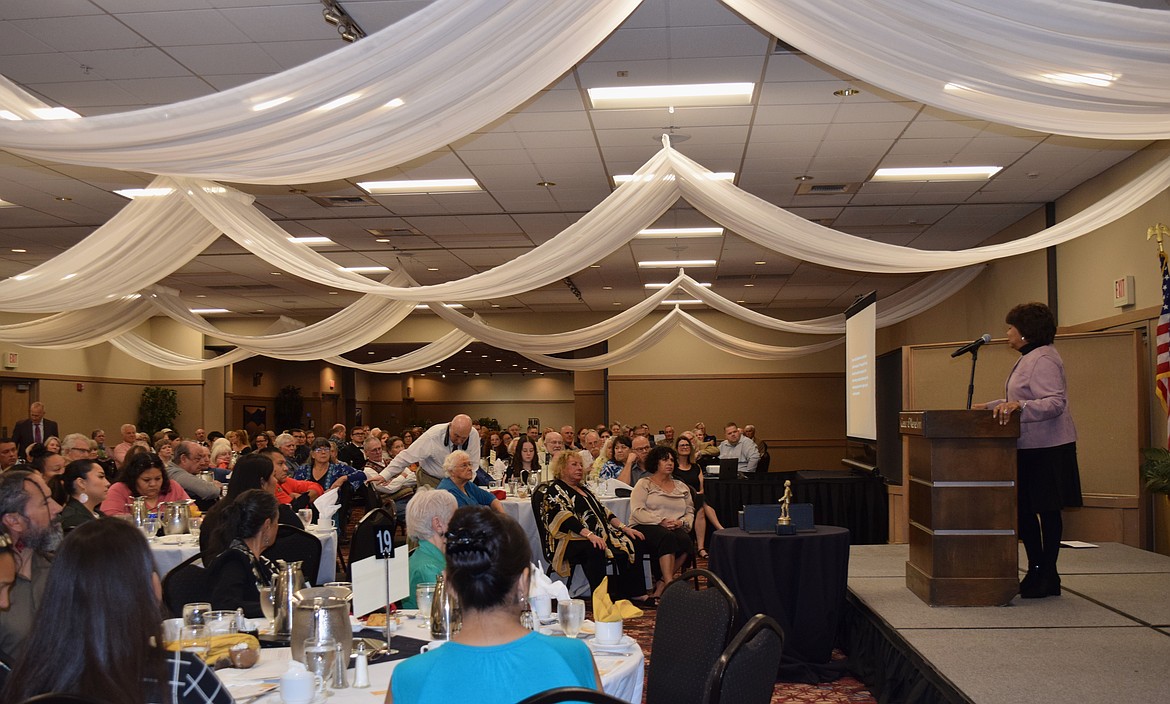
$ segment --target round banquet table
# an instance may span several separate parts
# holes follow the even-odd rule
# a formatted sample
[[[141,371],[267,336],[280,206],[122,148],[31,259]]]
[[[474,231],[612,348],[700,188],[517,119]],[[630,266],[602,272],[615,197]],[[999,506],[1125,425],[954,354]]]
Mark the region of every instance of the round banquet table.
[[[150,545],[160,579],[184,561],[196,555],[199,551],[197,539],[189,535],[182,535],[180,541],[175,542],[171,540],[176,536],[165,536],[156,538]],[[322,585],[335,579],[337,554],[337,537],[336,530],[331,528],[320,530],[310,527],[309,532],[320,540],[322,544],[321,562],[313,584]]]
[[[843,673],[830,662],[835,638],[845,602],[847,583],[850,534],[846,528],[818,525],[815,532],[781,536],[769,533],[748,533],[738,528],[715,531],[709,543],[710,569],[726,583],[738,601],[737,629],[756,613],[766,613],[779,623],[785,634],[783,660],[779,674],[781,680],[813,683],[834,680]]]
[[[639,645],[627,636],[623,638],[623,643],[616,646],[594,646],[592,637],[584,640],[594,652],[594,659],[605,692],[624,701],[641,704],[644,684],[645,660]],[[290,648],[266,648],[261,650],[261,661],[249,670],[225,669],[216,673],[237,699],[249,696],[251,688],[262,682],[276,679],[287,670],[291,652]],[[369,665],[370,688],[357,689],[352,687],[331,691],[326,701],[330,704],[380,704],[384,701],[392,671],[401,659]],[[274,690],[254,700],[258,704],[275,704],[281,701],[278,691]],[[399,632],[414,630],[407,624]],[[391,646],[397,648],[397,639],[392,637]],[[352,667],[348,674],[349,682],[353,681]],[[610,654],[617,652],[628,653],[624,655]]]

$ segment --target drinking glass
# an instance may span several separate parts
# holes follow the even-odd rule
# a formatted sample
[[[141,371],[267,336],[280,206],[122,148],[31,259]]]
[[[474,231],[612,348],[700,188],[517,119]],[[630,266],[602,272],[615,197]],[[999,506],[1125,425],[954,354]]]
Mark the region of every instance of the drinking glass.
[[[297,514],[302,522],[306,527],[311,524],[312,516],[312,510],[308,508],[297,509]]]
[[[308,671],[318,677],[317,688],[317,693],[323,693],[331,680],[337,660],[338,643],[330,638],[309,638],[304,641],[304,663]]]
[[[190,534],[194,539],[198,540],[200,533],[202,518],[201,516],[195,516],[188,519],[189,530]]]
[[[557,606],[559,624],[565,635],[571,638],[575,638],[581,630],[584,621],[585,607],[584,601],[580,599],[571,599],[569,600],[558,600],[558,608]]]
[[[202,660],[210,650],[210,634],[206,626],[200,625],[188,625],[181,628],[179,643],[181,651],[195,654]]]
[[[144,521],[142,529],[144,534],[147,538],[149,543],[153,543],[156,541],[157,535],[160,525],[160,521],[156,514],[151,513]]]
[[[264,617],[268,622],[268,628],[270,631],[274,628],[275,610],[273,588],[269,586],[259,586],[260,606]]]
[[[434,594],[436,587],[436,583],[432,582],[419,583],[416,588],[416,599],[417,605],[422,622],[419,628],[429,628],[432,603]]]
[[[204,615],[212,610],[211,604],[206,602],[192,602],[184,605],[183,610],[183,621],[186,626],[200,626],[204,625]]]

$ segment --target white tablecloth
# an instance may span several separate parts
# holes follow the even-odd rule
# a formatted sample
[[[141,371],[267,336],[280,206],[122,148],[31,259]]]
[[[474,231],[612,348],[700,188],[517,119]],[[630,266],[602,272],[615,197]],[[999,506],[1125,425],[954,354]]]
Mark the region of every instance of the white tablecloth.
[[[184,535],[182,542],[176,543],[168,542],[173,536],[158,537],[150,545],[161,578],[184,561],[198,554],[198,541],[190,535]],[[335,580],[337,551],[337,539],[335,530],[321,531],[308,531],[322,542],[321,563],[313,584],[320,585]]]
[[[606,651],[618,651],[630,653],[626,656],[595,653],[594,658],[606,693],[635,704],[641,703],[644,684],[644,655],[636,642],[627,635],[619,646],[592,646],[592,637],[584,640],[591,647]],[[276,679],[287,670],[291,650],[286,648],[261,649],[261,658],[257,666],[248,670],[224,669],[217,673],[225,684],[233,690],[267,679]],[[361,689],[349,688],[331,691],[327,701],[331,704],[379,704],[384,701],[392,671],[400,660],[373,665],[369,668],[371,687]],[[274,691],[256,700],[256,704],[273,704],[280,701],[278,691]],[[347,675],[352,684],[353,669]]]

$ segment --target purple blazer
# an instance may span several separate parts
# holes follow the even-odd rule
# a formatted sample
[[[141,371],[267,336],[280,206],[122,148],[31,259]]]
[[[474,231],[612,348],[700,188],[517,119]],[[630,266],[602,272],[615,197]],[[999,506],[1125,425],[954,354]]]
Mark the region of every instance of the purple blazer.
[[[1076,441],[1076,431],[1068,406],[1066,377],[1061,357],[1052,345],[1039,347],[1020,357],[1008,378],[1006,388],[1007,400],[1028,403],[1021,410],[1021,434],[1016,444],[1019,449],[1054,447]],[[1006,399],[998,399],[987,404],[990,409]]]

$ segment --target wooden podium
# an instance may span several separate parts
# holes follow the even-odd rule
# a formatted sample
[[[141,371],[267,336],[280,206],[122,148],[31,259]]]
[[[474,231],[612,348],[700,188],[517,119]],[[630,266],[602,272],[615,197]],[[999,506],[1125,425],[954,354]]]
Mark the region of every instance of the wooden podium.
[[[1013,414],[1009,423],[1001,426],[988,411],[943,410],[901,413],[899,420],[908,479],[909,541],[910,550],[906,570],[907,587],[931,606],[989,606],[1009,604],[1019,587],[1016,523],[1016,439],[1019,434],[1019,415]]]

